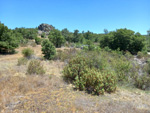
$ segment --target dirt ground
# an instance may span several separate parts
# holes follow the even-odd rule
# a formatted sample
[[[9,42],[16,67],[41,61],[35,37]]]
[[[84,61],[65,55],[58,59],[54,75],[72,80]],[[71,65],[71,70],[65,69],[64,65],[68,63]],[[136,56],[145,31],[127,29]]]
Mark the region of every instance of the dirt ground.
[[[150,113],[150,93],[134,88],[130,88],[118,87],[116,92],[111,94],[106,93],[100,96],[94,96],[81,91],[76,91],[73,89],[73,85],[65,83],[62,77],[62,71],[64,66],[65,66],[64,62],[58,60],[54,61],[48,61],[42,60],[42,63],[46,71],[46,75],[30,75],[26,74],[28,64],[19,66],[17,65],[18,59],[22,57],[21,50],[26,47],[22,47],[17,49],[18,53],[11,55],[0,55],[0,112],[3,113],[50,113],[52,112],[57,113],[61,112],[62,113],[94,113],[92,112],[99,113]],[[34,51],[35,55],[42,58],[41,46],[37,46],[35,47],[31,47]],[[65,48],[61,48],[62,50]]]

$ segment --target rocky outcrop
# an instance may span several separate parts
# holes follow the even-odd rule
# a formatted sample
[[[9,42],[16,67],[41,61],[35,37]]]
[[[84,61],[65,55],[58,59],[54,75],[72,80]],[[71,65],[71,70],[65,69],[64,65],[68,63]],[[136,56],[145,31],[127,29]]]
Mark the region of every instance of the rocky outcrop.
[[[54,29],[55,28],[51,25],[42,23],[42,25],[41,23],[38,27],[38,31],[39,30],[43,32],[48,32]]]

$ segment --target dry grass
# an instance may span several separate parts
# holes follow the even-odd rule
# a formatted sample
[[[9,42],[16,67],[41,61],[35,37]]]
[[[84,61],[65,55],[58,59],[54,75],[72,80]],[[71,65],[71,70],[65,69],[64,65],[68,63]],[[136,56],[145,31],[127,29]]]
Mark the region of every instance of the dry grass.
[[[115,93],[111,94],[106,94],[102,96],[93,96],[89,94],[82,92],[73,90],[72,86],[64,82],[62,78],[62,71],[64,66],[64,62],[56,61],[42,61],[43,66],[46,70],[46,74],[42,76],[38,75],[26,75],[27,65],[17,66],[17,59],[22,57],[21,50],[24,48],[22,47],[17,50],[19,54],[0,56],[0,112],[3,113],[24,113],[29,112],[41,113],[41,112],[45,113],[54,112],[59,113],[57,112],[72,113],[77,112],[86,113],[84,112],[91,113],[120,113],[150,113],[150,95],[140,90],[134,89],[130,90],[123,88],[119,87]],[[35,47],[31,47],[35,52],[36,56],[41,56],[40,45]]]

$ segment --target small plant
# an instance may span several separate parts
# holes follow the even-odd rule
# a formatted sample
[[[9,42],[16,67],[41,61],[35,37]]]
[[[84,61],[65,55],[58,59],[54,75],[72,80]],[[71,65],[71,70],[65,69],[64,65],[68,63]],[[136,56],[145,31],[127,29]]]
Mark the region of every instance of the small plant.
[[[145,56],[144,55],[142,52],[138,52],[137,54],[137,58],[141,58]]]
[[[44,59],[45,58],[49,60],[53,59],[56,53],[56,50],[54,44],[53,46],[53,42],[52,44],[49,40],[44,40],[42,43],[42,51],[44,55]]]
[[[24,57],[29,58],[34,54],[34,51],[30,48],[26,48],[22,50],[22,53]]]
[[[41,75],[45,74],[45,71],[43,66],[42,66],[40,61],[36,60],[31,60],[28,66],[27,71],[28,74],[36,74]]]
[[[18,66],[22,65],[26,65],[28,61],[28,59],[23,57],[18,59],[18,65],[17,63]]]
[[[150,87],[150,75],[144,74],[146,75],[138,76],[135,78],[135,86],[139,88],[144,90]]]

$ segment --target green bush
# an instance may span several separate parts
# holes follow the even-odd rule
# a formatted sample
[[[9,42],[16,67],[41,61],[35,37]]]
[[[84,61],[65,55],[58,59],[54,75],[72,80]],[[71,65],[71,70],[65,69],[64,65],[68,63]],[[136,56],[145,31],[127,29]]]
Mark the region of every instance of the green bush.
[[[26,65],[28,61],[28,59],[23,57],[18,59],[18,65],[17,63],[18,66],[22,65]]]
[[[26,48],[22,50],[22,53],[24,57],[30,58],[34,53],[34,51],[30,48]]]
[[[36,37],[35,39],[35,43],[38,45],[40,45],[42,40],[40,38]]]
[[[43,66],[42,66],[40,61],[36,60],[31,60],[28,66],[27,71],[28,74],[36,74],[41,75],[45,74],[45,71]]]
[[[80,90],[86,90],[91,93],[96,94],[104,94],[104,76],[99,72],[94,69],[88,69],[87,67],[86,72],[87,73],[82,73],[84,74],[80,76],[76,76],[74,83],[76,88]]]
[[[115,71],[116,72],[118,81],[123,81],[128,80],[129,75],[131,67],[131,65],[129,61],[124,57],[123,56],[119,58],[115,57],[117,58],[113,60],[113,64],[112,67],[113,65],[112,69],[113,67]]]
[[[47,37],[46,36],[44,32],[41,34],[42,39],[43,38]]]
[[[142,52],[138,52],[137,54],[137,58],[141,58],[145,56],[144,55]]]
[[[56,54],[56,50],[54,44],[53,46],[53,42],[52,44],[49,40],[43,40],[42,45],[42,51],[44,55],[44,59],[45,58],[49,60],[53,59],[54,58]]]
[[[64,77],[64,79],[70,82],[74,83],[75,87],[80,90],[85,90],[90,92],[94,94],[103,94],[104,92],[105,91],[110,93],[115,91],[116,89],[116,84],[117,80],[115,74],[111,72],[105,71],[100,71],[97,69],[93,67],[95,66],[90,67],[88,59],[87,59],[83,56],[77,56],[75,57],[69,61],[69,64],[65,67],[63,71]]]
[[[86,72],[86,68],[89,66],[87,66],[88,64],[87,60],[82,56],[78,56],[76,57],[75,57],[69,61],[69,64],[65,67],[63,71],[65,80],[70,81],[74,81],[77,76],[81,76],[82,74]]]
[[[135,81],[135,86],[139,88],[144,90],[148,88],[150,88],[150,59],[148,59],[146,64],[144,65],[143,70],[144,73],[141,75],[135,75],[134,80],[135,80],[134,83]]]
[[[141,76],[136,76],[135,81],[135,85],[136,87],[144,90],[150,87],[150,75],[148,74],[149,75],[146,74]]]

